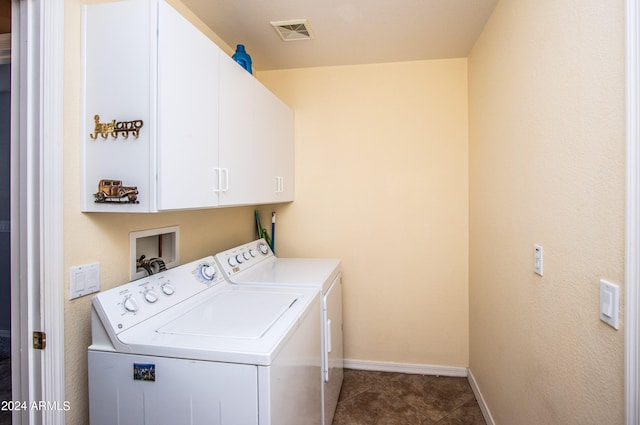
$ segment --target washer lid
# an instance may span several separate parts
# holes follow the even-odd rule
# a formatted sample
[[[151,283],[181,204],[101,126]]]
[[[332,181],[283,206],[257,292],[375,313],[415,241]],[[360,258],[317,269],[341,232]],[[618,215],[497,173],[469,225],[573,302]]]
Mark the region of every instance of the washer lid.
[[[317,331],[317,335],[307,335],[303,342],[317,341],[320,357],[320,294],[317,288],[278,288],[262,286],[236,285],[223,282],[217,285],[118,334],[114,342],[114,348],[116,352],[199,360],[216,361],[267,366],[271,364],[286,344],[296,335],[301,323],[312,323],[312,328]],[[98,350],[103,347],[94,347]]]
[[[278,293],[245,291],[241,292],[233,291],[224,291],[219,293],[208,302],[202,304],[156,330],[159,333],[164,334],[245,339],[257,339],[262,337],[278,320],[286,311],[298,301],[298,295],[290,293]]]

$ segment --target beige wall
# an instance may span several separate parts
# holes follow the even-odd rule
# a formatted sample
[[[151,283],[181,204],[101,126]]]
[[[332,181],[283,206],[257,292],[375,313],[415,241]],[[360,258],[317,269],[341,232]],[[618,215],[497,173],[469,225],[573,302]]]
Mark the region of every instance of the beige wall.
[[[101,266],[101,289],[108,289],[129,280],[129,232],[179,224],[181,235],[181,263],[195,260],[250,240],[254,237],[255,230],[253,207],[193,211],[176,213],[142,214],[89,214],[80,212],[80,144],[87,139],[80,137],[80,18],[82,0],[66,0],[65,5],[65,49],[64,150],[65,185],[64,198],[64,260],[65,268],[98,261]],[[71,425],[88,425],[87,348],[91,343],[90,320],[90,295],[74,300],[65,302],[65,375],[66,397],[72,408],[66,415],[66,424]],[[65,278],[65,287],[68,292],[68,274]]]
[[[624,376],[623,353],[624,314],[619,332],[599,321],[599,278],[624,285],[624,1],[591,2],[572,0],[501,0],[469,58],[470,182],[470,365],[497,424],[623,424]],[[532,272],[534,242],[544,246],[544,278]]]
[[[598,321],[598,278],[623,284],[624,154],[623,3],[544,0],[529,2],[502,0],[468,61],[463,59],[263,72],[257,76],[296,111],[296,202],[287,205],[260,208],[265,216],[273,209],[278,211],[277,249],[280,256],[341,257],[344,263],[345,356],[350,359],[470,367],[498,424],[623,424],[623,329],[617,332]],[[103,290],[128,280],[128,231],[180,224],[183,263],[250,239],[253,234],[253,208],[132,215],[85,214],[79,213],[80,13],[82,0],[65,1],[65,267],[100,261]],[[89,296],[65,303],[66,389],[72,408],[66,417],[69,425],[88,423],[86,349],[90,342]],[[533,242],[545,247],[545,276],[539,279],[531,271]]]
[[[467,367],[468,363],[468,235],[467,59],[261,72],[259,78],[296,111],[296,202],[279,208],[277,242],[280,256],[337,256],[343,260],[345,357],[349,359]]]

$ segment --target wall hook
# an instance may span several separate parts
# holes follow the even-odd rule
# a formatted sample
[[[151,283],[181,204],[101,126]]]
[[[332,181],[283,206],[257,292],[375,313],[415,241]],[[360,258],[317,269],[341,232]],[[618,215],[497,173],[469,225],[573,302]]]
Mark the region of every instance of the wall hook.
[[[100,123],[100,119],[99,115],[95,115],[94,118],[95,125],[93,133],[88,136],[95,141],[99,136],[105,140],[111,135],[113,139],[117,139],[120,133],[124,139],[128,138],[130,134],[133,134],[134,138],[139,138],[140,130],[144,125],[143,120],[123,121],[116,122],[114,119],[110,122]]]

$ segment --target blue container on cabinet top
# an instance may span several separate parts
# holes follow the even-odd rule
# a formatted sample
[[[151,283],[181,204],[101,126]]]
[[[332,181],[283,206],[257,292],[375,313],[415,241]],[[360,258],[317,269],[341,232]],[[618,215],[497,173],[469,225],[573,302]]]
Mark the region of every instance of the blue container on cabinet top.
[[[252,74],[252,61],[250,55],[246,53],[245,46],[242,44],[237,44],[236,51],[232,57],[232,59],[236,61],[239,64],[251,74]]]

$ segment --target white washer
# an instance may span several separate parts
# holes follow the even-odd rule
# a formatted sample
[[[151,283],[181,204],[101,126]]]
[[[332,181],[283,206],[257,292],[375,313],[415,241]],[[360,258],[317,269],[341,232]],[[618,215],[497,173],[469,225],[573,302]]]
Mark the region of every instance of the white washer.
[[[320,319],[316,313],[320,306],[320,291],[315,288],[278,288],[230,285],[217,270],[213,256],[99,293],[92,300],[92,344],[88,349],[90,425],[176,425],[219,425],[317,425],[321,423],[321,390],[317,384],[317,376],[321,373],[320,342]]]
[[[295,288],[316,288],[322,291],[322,302],[320,308],[320,313],[322,320],[321,330],[322,370],[321,376],[322,398],[322,415],[324,425],[331,425],[335,411],[343,379],[343,362],[342,296],[341,263],[338,259],[287,258],[276,257],[263,238],[216,254],[215,259],[229,282],[238,285],[252,285],[264,287]]]

